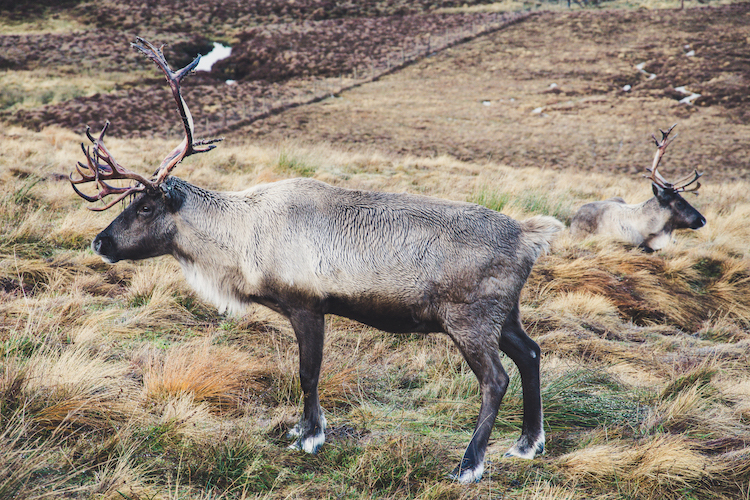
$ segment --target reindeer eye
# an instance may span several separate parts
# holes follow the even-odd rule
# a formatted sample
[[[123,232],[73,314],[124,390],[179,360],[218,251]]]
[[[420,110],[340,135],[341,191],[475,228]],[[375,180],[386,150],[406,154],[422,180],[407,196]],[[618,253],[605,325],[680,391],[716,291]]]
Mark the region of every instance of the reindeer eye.
[[[683,209],[685,206],[685,202],[681,200],[679,200],[676,204],[677,208],[679,209]]]
[[[147,215],[151,213],[151,207],[147,205],[143,205],[138,211],[139,214],[143,215]]]

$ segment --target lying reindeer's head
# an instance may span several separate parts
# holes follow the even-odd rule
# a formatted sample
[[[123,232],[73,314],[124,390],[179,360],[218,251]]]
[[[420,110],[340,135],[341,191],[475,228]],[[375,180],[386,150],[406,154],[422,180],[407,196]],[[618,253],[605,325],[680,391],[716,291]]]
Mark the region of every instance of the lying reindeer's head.
[[[671,229],[698,229],[706,225],[706,219],[691,205],[681,196],[681,192],[691,192],[695,194],[700,187],[698,180],[702,174],[696,171],[674,183],[668,182],[658,171],[659,163],[667,147],[676,137],[669,139],[669,135],[675,126],[675,124],[666,131],[660,130],[662,137],[661,141],[652,136],[657,146],[652,168],[646,169],[651,173],[646,176],[652,183],[652,189],[660,207],[670,213],[670,223]],[[694,183],[693,187],[687,188]]]
[[[79,163],[76,168],[81,178],[74,179],[72,173],[70,178],[73,188],[78,195],[90,202],[100,201],[109,195],[118,195],[102,207],[90,207],[91,210],[100,211],[108,209],[130,195],[135,195],[134,199],[120,215],[92,241],[92,249],[106,261],[111,262],[126,259],[139,260],[169,253],[175,229],[172,215],[181,207],[183,196],[176,187],[180,180],[168,177],[171,172],[184,158],[193,154],[210,151],[220,139],[193,140],[194,123],[190,112],[181,94],[180,85],[182,79],[197,66],[200,56],[184,68],[176,72],[171,70],[161,50],[140,37],[132,45],[150,58],[162,69],[171,88],[181,116],[185,131],[185,138],[162,162],[152,177],[148,179],[121,166],[108,151],[103,141],[109,122],[105,124],[97,139],[93,138],[87,126],[86,135],[93,144],[93,149],[81,145],[88,164]],[[75,185],[94,181],[100,189],[98,195],[90,196],[82,193]],[[127,187],[116,187],[106,182],[114,179],[129,179],[135,181],[135,185]]]

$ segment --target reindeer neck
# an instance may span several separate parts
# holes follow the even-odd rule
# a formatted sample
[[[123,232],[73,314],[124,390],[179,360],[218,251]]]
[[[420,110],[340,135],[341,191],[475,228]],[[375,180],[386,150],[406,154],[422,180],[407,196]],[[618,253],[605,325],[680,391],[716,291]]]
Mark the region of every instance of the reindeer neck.
[[[177,246],[179,255],[174,255],[180,260],[191,260],[198,251],[202,254],[209,252],[221,253],[225,248],[238,248],[230,243],[238,237],[238,228],[247,228],[249,220],[249,207],[245,198],[222,192],[208,190],[191,184],[179,178],[169,178],[165,187],[179,201],[175,213],[175,222],[179,228],[180,239]]]

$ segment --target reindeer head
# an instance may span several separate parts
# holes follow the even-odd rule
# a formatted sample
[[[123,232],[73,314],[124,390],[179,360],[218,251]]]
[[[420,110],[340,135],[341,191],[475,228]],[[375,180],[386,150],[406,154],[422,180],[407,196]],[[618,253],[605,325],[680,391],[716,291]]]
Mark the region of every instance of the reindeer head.
[[[88,207],[96,212],[105,210],[131,195],[137,195],[124,211],[103,231],[92,242],[92,249],[109,262],[125,259],[141,259],[169,253],[170,234],[174,230],[167,214],[178,209],[182,198],[173,188],[179,180],[169,178],[171,171],[185,158],[193,154],[206,152],[216,148],[214,144],[223,139],[195,140],[193,118],[181,94],[180,84],[183,78],[198,65],[200,56],[179,71],[172,71],[165,59],[161,49],[137,36],[136,43],[130,44],[154,61],[162,70],[171,89],[183,123],[185,134],[183,141],[166,156],[150,179],[119,165],[102,141],[109,126],[108,120],[97,138],[93,138],[87,126],[86,135],[93,144],[93,148],[81,145],[87,160],[86,164],[79,162],[76,169],[81,178],[75,179],[71,173],[70,180],[73,188],[78,195],[90,202],[103,201],[108,195],[117,195],[102,207]],[[94,181],[100,190],[95,196],[86,195],[79,190],[77,185]],[[131,179],[136,184],[126,187],[115,187],[107,182],[115,179]]]
[[[651,180],[654,194],[660,206],[671,213],[670,222],[671,229],[699,229],[705,225],[706,219],[679,194],[683,192],[691,192],[695,194],[700,187],[698,180],[702,174],[697,171],[673,183],[668,182],[658,171],[660,161],[669,144],[678,136],[674,135],[670,140],[669,135],[676,125],[676,123],[666,131],[660,130],[662,136],[661,141],[652,135],[657,148],[652,166],[646,170],[651,174],[644,176]],[[691,188],[687,187],[695,183]]]

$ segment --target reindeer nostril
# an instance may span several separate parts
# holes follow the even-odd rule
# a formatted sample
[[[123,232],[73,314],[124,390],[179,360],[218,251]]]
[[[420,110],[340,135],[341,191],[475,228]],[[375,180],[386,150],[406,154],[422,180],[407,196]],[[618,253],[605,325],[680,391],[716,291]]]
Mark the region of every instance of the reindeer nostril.
[[[105,236],[98,235],[92,242],[92,250],[97,254],[102,256],[107,254],[108,250],[110,250],[112,246],[109,238]]]

